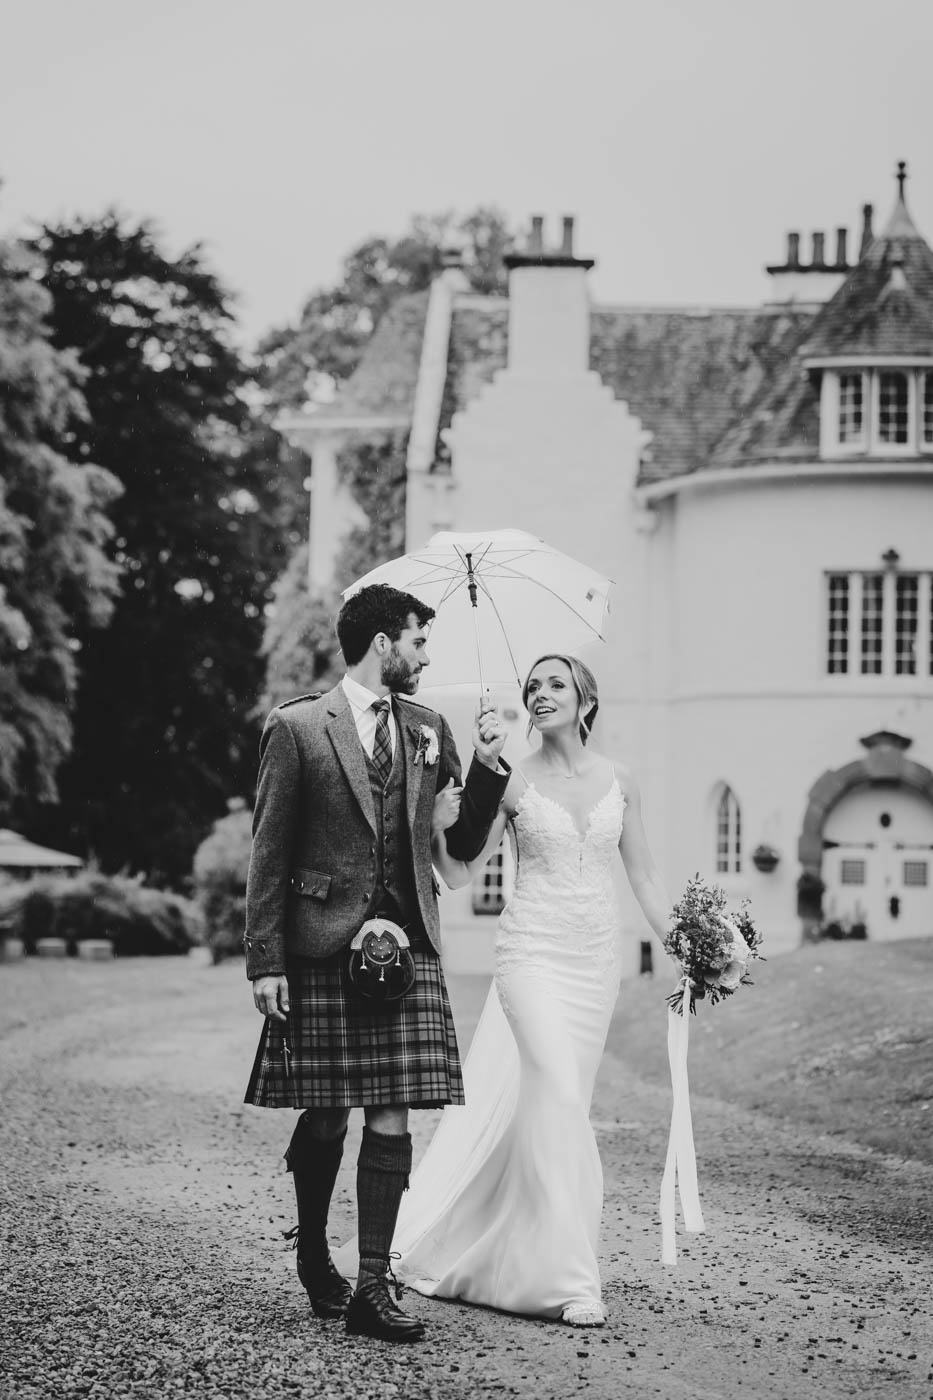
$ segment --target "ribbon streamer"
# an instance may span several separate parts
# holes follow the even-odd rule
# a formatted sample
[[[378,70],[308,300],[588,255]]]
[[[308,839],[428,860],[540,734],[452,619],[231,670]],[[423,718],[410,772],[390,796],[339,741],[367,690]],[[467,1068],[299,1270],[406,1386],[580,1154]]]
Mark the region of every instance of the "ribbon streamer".
[[[662,1232],[662,1262],[667,1265],[677,1265],[675,1216],[676,1212],[675,1189],[679,1188],[685,1227],[690,1232],[703,1232],[705,1228],[699,1198],[687,1069],[691,984],[685,976],[681,984],[683,995],[680,1014],[669,1008],[668,1017],[668,1052],[673,1094],[672,1113],[667,1156],[660,1192],[660,1212]]]

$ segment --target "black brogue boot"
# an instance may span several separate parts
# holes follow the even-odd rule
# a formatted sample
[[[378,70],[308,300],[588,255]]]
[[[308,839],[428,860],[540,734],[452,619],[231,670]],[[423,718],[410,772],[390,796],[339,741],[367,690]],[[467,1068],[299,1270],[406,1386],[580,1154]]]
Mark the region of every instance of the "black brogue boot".
[[[298,1279],[307,1292],[314,1314],[325,1319],[338,1319],[346,1315],[352,1292],[350,1284],[338,1271],[331,1258],[327,1242],[326,1227],[331,1197],[342,1157],[346,1130],[334,1140],[323,1140],[313,1137],[307,1118],[303,1114],[297,1124],[285,1156],[295,1187],[299,1226],[287,1236],[295,1239]]]
[[[407,1188],[412,1159],[411,1135],[382,1135],[364,1127],[357,1174],[359,1248],[360,1258],[358,1283],[347,1312],[346,1328],[349,1333],[395,1342],[414,1342],[424,1337],[424,1324],[401,1311],[391,1294],[387,1280],[391,1244],[403,1192]]]

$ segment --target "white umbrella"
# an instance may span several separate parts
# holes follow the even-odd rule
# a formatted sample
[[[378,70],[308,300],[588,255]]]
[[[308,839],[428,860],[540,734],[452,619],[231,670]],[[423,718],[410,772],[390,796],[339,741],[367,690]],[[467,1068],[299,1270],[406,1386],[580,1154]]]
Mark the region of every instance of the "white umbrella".
[[[493,531],[439,532],[425,546],[379,566],[344,590],[345,599],[370,584],[383,583],[411,593],[436,611],[429,642],[431,664],[425,680],[432,688],[464,685],[475,675],[473,654],[465,638],[472,627],[481,686],[519,683],[536,657],[544,652],[573,653],[604,636],[611,580],[525,531],[509,529]]]

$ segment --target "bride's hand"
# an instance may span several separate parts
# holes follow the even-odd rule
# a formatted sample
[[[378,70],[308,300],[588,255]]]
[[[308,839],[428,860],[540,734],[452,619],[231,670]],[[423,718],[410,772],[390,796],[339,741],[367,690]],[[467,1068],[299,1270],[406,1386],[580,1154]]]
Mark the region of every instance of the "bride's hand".
[[[439,835],[451,827],[459,817],[462,787],[457,787],[452,777],[446,786],[438,792],[435,798],[432,815],[432,834]]]

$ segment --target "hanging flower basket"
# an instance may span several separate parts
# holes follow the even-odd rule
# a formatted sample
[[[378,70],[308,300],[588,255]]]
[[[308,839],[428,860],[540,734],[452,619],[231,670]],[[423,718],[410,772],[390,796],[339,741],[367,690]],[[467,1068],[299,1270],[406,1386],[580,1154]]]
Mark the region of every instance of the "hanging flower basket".
[[[774,870],[779,862],[780,857],[778,852],[771,845],[761,844],[753,851],[752,858],[753,863],[758,870],[764,873],[768,873]]]

